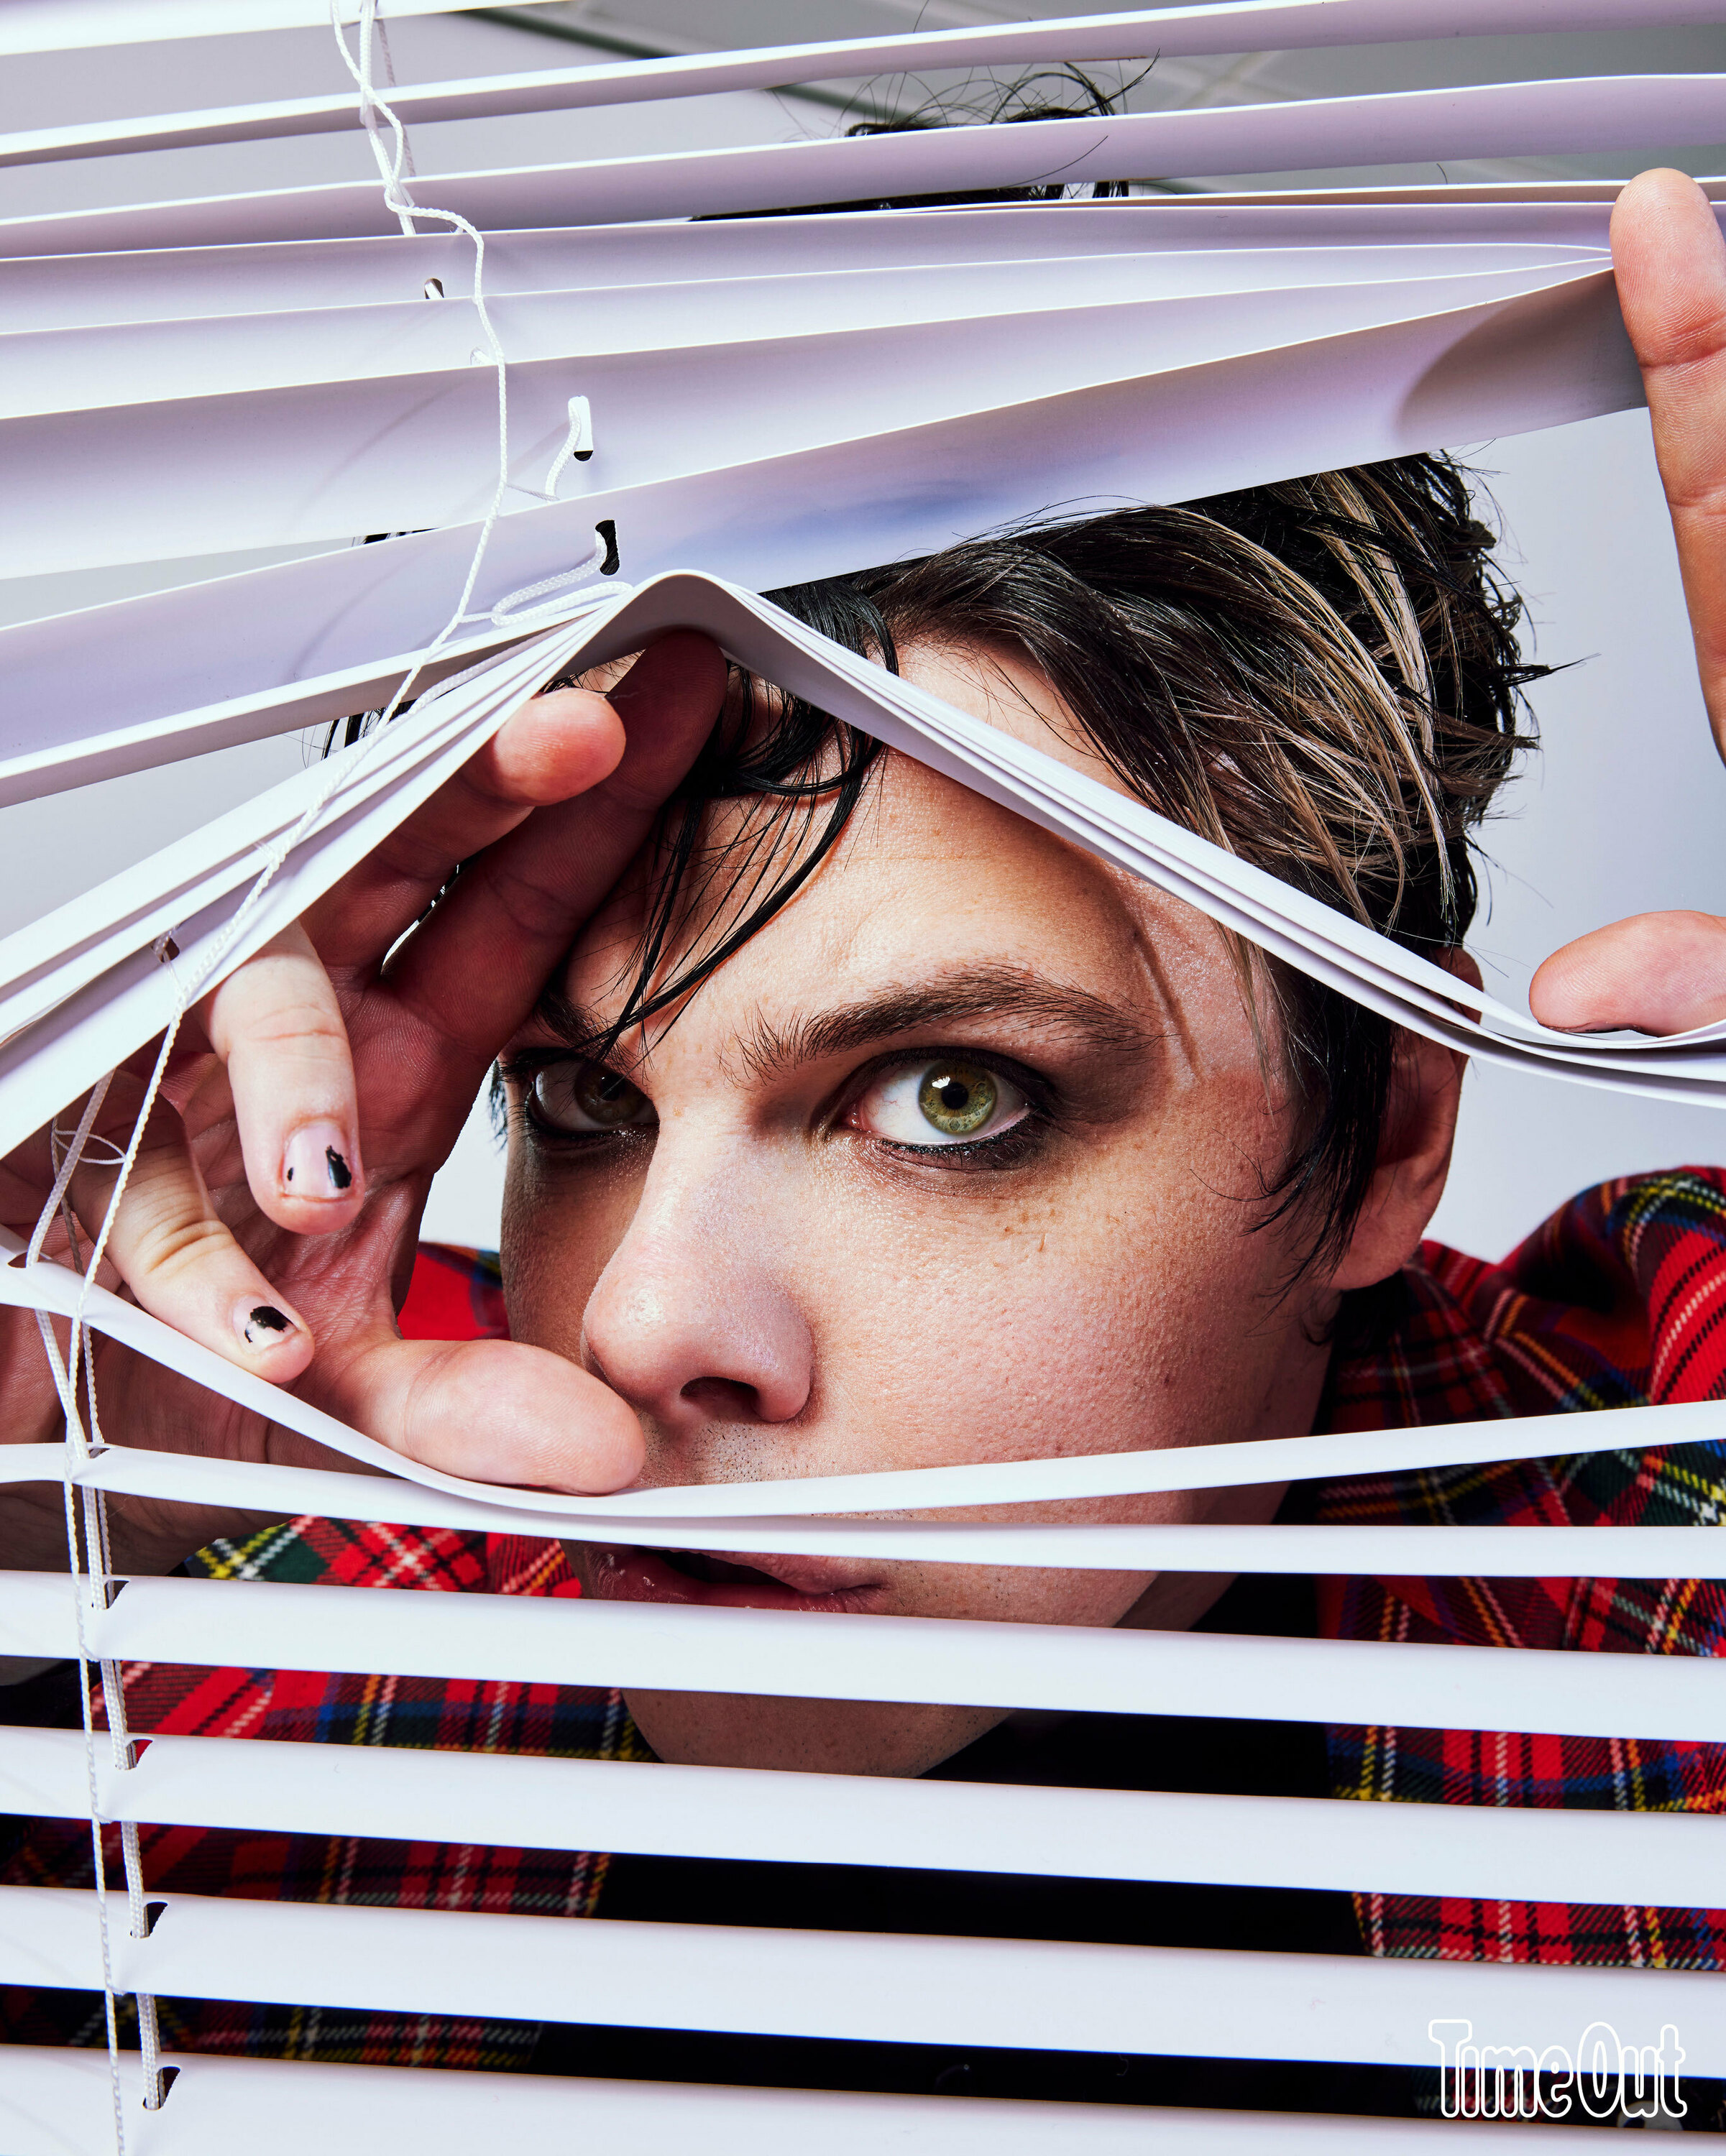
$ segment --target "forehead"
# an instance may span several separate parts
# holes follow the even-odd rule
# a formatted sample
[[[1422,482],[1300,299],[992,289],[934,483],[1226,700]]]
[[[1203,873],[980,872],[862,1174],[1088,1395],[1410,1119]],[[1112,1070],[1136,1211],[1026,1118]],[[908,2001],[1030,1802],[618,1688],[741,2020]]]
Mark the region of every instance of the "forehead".
[[[724,964],[696,996],[673,1034],[735,1029],[761,1016],[775,1021],[958,967],[984,963],[1079,987],[1138,1010],[1215,1004],[1214,1024],[1241,1016],[1234,973],[1218,932],[1198,913],[902,753],[879,758],[866,794],[831,854],[796,898]],[[904,674],[963,709],[1113,784],[1106,766],[1081,744],[1048,684],[1030,669],[994,654],[914,649],[902,656]],[[645,859],[576,944],[562,986],[570,1000],[602,1019],[618,1006],[646,916],[651,866]],[[758,808],[719,803],[706,821],[702,850],[716,894],[728,888],[742,857],[725,851]],[[738,893],[752,887],[763,865],[758,856],[740,875]],[[691,947],[688,927],[666,961],[679,965]]]

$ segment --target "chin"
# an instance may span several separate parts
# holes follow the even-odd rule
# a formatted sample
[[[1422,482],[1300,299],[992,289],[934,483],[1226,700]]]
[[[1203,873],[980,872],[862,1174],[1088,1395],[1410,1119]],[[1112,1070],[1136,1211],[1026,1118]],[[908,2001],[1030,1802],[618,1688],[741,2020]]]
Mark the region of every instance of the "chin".
[[[1005,1710],[708,1694],[632,1691],[624,1695],[630,1715],[656,1757],[667,1763],[907,1778],[922,1774],[962,1749],[1003,1718]]]
[[[667,1763],[916,1777],[960,1750],[1002,1717],[999,1709],[694,1692],[630,1691],[624,1696],[631,1716],[654,1754]],[[845,1560],[650,1549],[636,1545],[572,1544],[568,1553],[586,1594],[599,1599],[861,1614],[898,1614],[906,1581],[871,1575],[868,1568]]]

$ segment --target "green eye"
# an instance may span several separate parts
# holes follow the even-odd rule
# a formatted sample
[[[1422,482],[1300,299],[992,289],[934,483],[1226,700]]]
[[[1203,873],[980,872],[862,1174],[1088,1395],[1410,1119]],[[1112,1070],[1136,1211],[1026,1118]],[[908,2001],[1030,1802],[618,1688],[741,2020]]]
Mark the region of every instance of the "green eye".
[[[937,1057],[921,1056],[881,1072],[858,1099],[847,1120],[850,1127],[891,1144],[929,1153],[948,1148],[968,1150],[994,1140],[1025,1122],[1032,1110],[1025,1092],[1008,1076],[962,1055],[943,1054]]]
[[[922,1078],[917,1094],[917,1106],[925,1121],[943,1137],[953,1140],[969,1137],[987,1124],[996,1111],[1000,1092],[994,1075],[978,1065],[947,1060],[929,1067]]]

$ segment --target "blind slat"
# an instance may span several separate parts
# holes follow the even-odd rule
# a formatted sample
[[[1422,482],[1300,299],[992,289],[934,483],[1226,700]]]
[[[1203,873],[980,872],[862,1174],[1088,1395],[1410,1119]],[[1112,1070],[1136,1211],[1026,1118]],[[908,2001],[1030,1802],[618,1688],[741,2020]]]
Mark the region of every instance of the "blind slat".
[[[932,471],[961,486],[968,464],[943,437],[985,432],[1024,485],[1026,441],[1045,468],[1071,453],[1098,400],[1133,405],[1133,424],[1107,438],[1114,491],[1156,501],[1194,493],[1235,390],[1231,367],[1274,351],[1282,364],[1333,371],[1333,409],[1369,456],[1394,453],[1441,430],[1434,385],[1485,331],[1507,339],[1528,331],[1527,362],[1482,383],[1475,422],[1485,434],[1521,432],[1640,403],[1643,392],[1626,344],[1614,367],[1601,347],[1616,320],[1609,267],[1595,259],[1403,277],[1390,273],[1330,283],[1322,259],[1305,279],[1215,294],[1134,294],[1133,265],[1098,264],[1122,288],[1115,298],[1050,291],[1047,305],[1015,308],[1004,278],[991,275],[968,312],[961,280],[947,272],[922,280],[932,305],[921,311],[907,272],[876,281],[874,303],[799,293],[800,321],[729,321],[721,300],[709,334],[702,288],[673,295],[675,312],[617,329],[582,321],[585,295],[501,306],[500,333],[511,358],[511,471],[518,508],[540,490],[568,434],[571,393],[590,398],[599,447],[575,497],[629,533],[650,516],[665,535],[640,566],[669,567],[676,543],[656,490],[708,480],[717,465],[754,496],[756,469],[847,443],[860,470],[895,435],[902,461],[919,442]],[[296,336],[320,334],[317,317],[259,321],[275,381],[255,388],[195,322],[146,330],[118,372],[110,331],[69,340],[52,334],[0,369],[0,448],[12,512],[0,536],[0,575],[342,539],[356,531],[427,528],[475,518],[491,501],[497,469],[496,381],[490,365],[476,366],[470,310],[424,303],[359,325],[374,354],[362,373],[326,376],[294,358]],[[68,470],[102,472],[105,516],[90,520]]]
[[[389,101],[404,125],[581,109],[629,102],[768,90],[834,77],[927,69],[1141,58],[1150,49],[1164,58],[1441,37],[1709,23],[1718,19],[1718,0],[1249,0],[1230,4],[1138,10],[1041,22],[659,58],[389,88]],[[357,99],[342,94],[29,131],[0,138],[0,165],[271,138],[359,127]],[[221,0],[181,0],[153,13],[198,21]],[[311,21],[312,1],[266,0],[270,16]],[[0,10],[0,51],[23,49],[7,42],[22,26]],[[210,21],[207,28],[266,27],[233,22],[237,0],[227,0],[228,22]],[[392,13],[434,13],[434,5],[391,8]]]
[[[979,1784],[485,1754],[172,1736],[152,1738],[136,1768],[121,1772],[99,1751],[97,1774],[104,1820],[497,1846],[562,1848],[755,1861],[837,1864],[1655,1907],[1726,1907],[1726,1837],[1716,1820],[1698,1816],[1544,1810]],[[85,1817],[90,1799],[81,1732],[0,1730],[0,1783],[10,1809],[31,1815]]]
[[[117,1987],[170,1997],[260,1999],[302,2005],[896,2042],[979,2044],[1047,2050],[1437,2065],[1431,2021],[1467,2020],[1499,2044],[1574,2047],[1590,2022],[1608,2020],[1624,2042],[1657,2044],[1662,2023],[1678,2029],[1690,2074],[1726,2071],[1726,2025],[1713,1974],[898,1935],[815,1932],[319,1904],[233,1902],[170,1895],[145,1940],[128,1936],[124,1896],[110,1896],[110,1936]],[[100,1958],[89,1892],[0,1887],[0,1981],[76,1989],[100,1982]]]
[[[27,773],[67,744],[69,711],[105,714],[91,747],[116,737],[135,760],[134,729],[162,726],[183,712],[193,731],[234,720],[248,693],[273,703],[282,731],[340,709],[341,680],[429,641],[465,572],[475,534],[470,526],[399,537],[389,547],[352,547],[0,631],[0,657],[8,684],[8,753]],[[619,525],[627,574],[639,583],[660,562],[717,569],[758,588],[868,565],[907,547],[939,546],[964,516],[984,524],[1066,495],[1056,452],[1077,451],[1059,406],[1041,414],[1061,439],[1046,450],[1034,441],[992,442],[987,413],[934,436],[899,429],[864,451],[852,444],[756,468],[747,539],[727,538],[737,485],[721,444],[715,477],[657,489]],[[1144,475],[1164,498],[1285,476],[1321,450],[1348,455],[1386,438],[1384,402],[1317,398],[1294,413],[1271,389],[1287,377],[1274,359],[1257,371],[1267,375],[1249,427],[1190,429]],[[606,496],[510,515],[494,535],[475,608],[560,569],[585,549]],[[1549,416],[1562,321],[1544,323],[1539,356],[1507,352],[1508,376],[1482,377],[1476,368],[1444,384],[1439,409],[1416,399],[1422,433],[1504,431],[1518,417],[1497,395],[1489,425],[1476,396],[1518,383]],[[999,213],[947,212],[896,222],[935,235],[918,259],[939,263],[955,244],[1000,251]],[[1415,328],[1387,337],[1375,362],[1431,398],[1431,371],[1454,341]],[[1087,416],[1133,442],[1145,434],[1139,390],[1093,400]],[[818,479],[843,487],[851,515],[811,525],[797,506],[799,486]],[[1605,307],[1595,331],[1575,323],[1586,377],[1624,346],[1616,314]],[[598,275],[624,275],[634,240],[654,242],[645,259],[673,275],[657,233],[611,234]],[[871,236],[895,228],[892,218],[817,220],[835,228],[817,239],[843,259],[853,229]],[[1167,382],[1158,393],[1170,420],[1201,418],[1202,382]],[[794,276],[803,257],[752,244],[720,264],[763,261]],[[1237,228],[1204,212],[1189,234],[1232,244]],[[1452,238],[1467,239],[1476,211],[1502,212],[1505,204],[1474,204],[1446,214]],[[424,247],[447,270],[443,241],[365,243],[365,264],[384,248]],[[1135,205],[1124,205],[1120,230],[1134,247],[1148,244]],[[1251,362],[1235,361],[1228,388],[1242,393],[1257,382]],[[931,504],[926,454],[942,456],[938,510]],[[93,754],[61,782],[108,775]],[[1079,207],[1074,229],[1095,232],[1102,210]],[[1388,236],[1382,226],[1347,225],[1358,242]],[[1604,237],[1603,208],[1589,204],[1596,242]],[[1051,211],[1023,213],[1040,235]],[[968,444],[990,450],[974,467],[965,461]],[[116,277],[125,264],[109,257],[99,275]],[[323,304],[315,285],[305,293],[307,307]],[[1259,221],[1251,234],[1262,246],[1270,236]],[[1598,335],[1599,360],[1585,357]]]
[[[1419,245],[1158,249],[1147,237],[1135,249],[1066,256],[758,274],[735,271],[722,259],[674,284],[642,279],[609,288],[582,276],[564,287],[488,296],[488,309],[511,364],[616,361],[757,346],[768,364],[781,362],[778,342],[816,356],[861,334],[962,325],[973,331],[1010,316],[1035,333],[1048,318],[1093,307],[1129,335],[1141,324],[1130,309],[1154,304],[1172,347],[1156,372],[1228,349],[1229,304],[1247,295],[1267,311],[1264,342],[1308,336],[1312,307],[1346,307],[1345,296],[1394,293],[1400,305],[1425,296],[1431,312],[1502,287],[1508,299],[1566,273],[1610,267],[1605,247],[1467,239]],[[172,319],[11,331],[0,342],[0,419],[43,417],[398,379],[471,369],[475,324],[460,289],[442,302],[428,302],[418,287],[355,305],[215,311],[193,296]],[[620,420],[659,389],[619,382]],[[986,347],[968,356],[987,367]]]
[[[907,218],[888,212],[601,227],[547,227],[487,235],[484,288],[498,300],[585,287],[612,293],[630,286],[713,279],[794,277],[1043,261],[1076,264],[1104,257],[1296,248],[1506,246],[1577,249],[1606,246],[1615,182],[1566,182],[1497,187],[1138,198],[1100,203],[983,205]],[[472,248],[463,237],[439,234],[75,256],[0,259],[0,306],[10,333],[407,302],[420,303],[428,273],[458,298],[471,286]]]
[[[1726,1408],[1709,1400],[1621,1408],[1598,1418],[1569,1413],[1405,1428],[834,1476],[773,1478],[745,1485],[670,1486],[602,1497],[559,1497],[466,1481],[408,1460],[288,1392],[272,1387],[101,1287],[89,1291],[84,1317],[95,1330],[393,1479],[368,1484],[374,1505],[412,1503],[409,1484],[460,1502],[429,1523],[610,1537],[649,1523],[798,1519],[814,1515],[1106,1498],[1148,1492],[1247,1486],[1268,1482],[1390,1476],[1421,1468],[1719,1440]],[[92,1486],[188,1502],[215,1502],[290,1515],[331,1507],[342,1517],[362,1498],[349,1478],[262,1463],[213,1460],[142,1447],[110,1447],[74,1472]],[[59,1266],[0,1264],[0,1301],[71,1317],[80,1306],[78,1277]],[[62,1480],[69,1455],[57,1445],[0,1449],[0,1480]],[[1710,1577],[1726,1527],[1699,1506],[1696,1525],[1718,1539],[1673,1546],[1684,1559],[1676,1577]],[[1663,1548],[1648,1527],[1619,1530],[1626,1553]],[[1505,1528],[1486,1530],[1538,1560],[1542,1548]],[[1608,1530],[1540,1527],[1527,1533],[1605,1536]],[[0,1257],[17,1254],[20,1239],[0,1229]],[[1549,1545],[1585,1551],[1614,1544],[1590,1540]],[[1456,1527],[1384,1530],[1451,1536]]]
[[[1295,1639],[740,1609],[169,1578],[131,1581],[110,1608],[85,1616],[90,1658],[251,1666],[743,1694],[1545,1732],[1726,1743],[1726,1663],[1683,1656],[1579,1655],[1563,1651],[1346,1640]],[[69,1657],[78,1652],[72,1586],[61,1575],[0,1573],[0,1655]]]
[[[717,1514],[690,1518],[562,1509],[533,1492],[510,1492],[512,1502],[490,1503],[411,1481],[113,1446],[72,1472],[79,1486],[288,1517],[316,1516],[500,1533],[628,1539],[650,1547],[892,1558],[908,1561],[1253,1573],[1560,1578],[1726,1578],[1726,1534],[1717,1526],[1649,1527],[1328,1523],[1116,1525],[862,1520]],[[60,1445],[0,1447],[0,1483],[62,1480],[67,1459]],[[1226,1446],[1183,1449],[1173,1462],[1230,1468]],[[736,1490],[732,1502],[746,1503],[760,1486]],[[824,1501],[804,1490],[812,1511]]]
[[[75,52],[92,48],[301,28],[329,28],[330,11],[324,0],[0,0],[0,55],[38,52]],[[424,15],[465,10],[472,0],[387,0],[386,15]],[[358,18],[356,0],[343,0],[342,19],[351,24]],[[517,0],[523,6],[541,5],[541,0]]]
[[[824,2156],[873,2156],[937,2148],[946,2156],[1064,2156],[1071,2150],[1143,2156],[1149,2137],[1171,2156],[1437,2156],[1457,2144],[1509,2156],[1597,2156],[1592,2128],[1248,2112],[946,2097],[931,2097],[570,2078],[182,2056],[169,2057],[178,2073],[162,2111],[143,2113],[136,2055],[121,2055],[130,2148],[138,2156],[200,2156],[233,2147],[242,2120],[246,2156],[305,2156],[308,2148],[413,2148],[415,2156],[471,2156],[506,2135],[519,2147],[563,2146],[577,2122],[584,2144],[657,2152],[696,2148],[706,2156],[760,2156],[763,2148],[819,2148]],[[105,2056],[100,2052],[12,2047],[6,2051],[8,2156],[90,2156],[112,2141],[112,2110]]]
[[[0,944],[0,1024],[9,1029],[0,1051],[0,1126],[16,1134],[0,1145],[14,1144],[167,1024],[176,1006],[176,977],[156,956],[157,938],[171,933],[182,967],[213,966],[205,983],[213,986],[295,918],[449,778],[564,661],[586,632],[565,625],[488,660],[471,675],[421,700],[385,733],[331,765],[315,764]],[[264,866],[267,847],[293,839],[279,872],[232,938],[229,921]],[[309,828],[304,819],[320,800],[323,805]]]
[[[1022,187],[1185,175],[1298,172],[1472,159],[1642,151],[1666,144],[1708,141],[1719,127],[1722,77],[1703,74],[1583,77],[1040,122],[1033,131],[1009,124],[816,140],[437,176],[422,195],[486,230],[547,223],[610,223]],[[373,179],[8,219],[0,224],[0,254],[14,255],[374,235],[398,228]]]
[[[757,461],[746,475],[758,513],[740,527],[734,507],[743,475],[732,465],[506,516],[494,534],[474,611],[582,557],[601,517],[617,525],[626,574],[639,583],[675,562],[763,589],[941,546],[959,518],[985,527],[1022,514],[1081,475],[1112,491],[1123,464],[1097,441],[1136,443],[1131,460],[1150,498],[1168,500],[1429,445],[1482,421],[1479,383],[1456,372],[1456,357],[1496,316],[1492,305],[1371,331],[1368,354],[1343,340],[1251,354],[1154,382],[1128,379],[1035,403],[896,429],[871,443],[855,437]],[[435,631],[470,557],[475,527],[469,524],[267,567],[0,635],[18,723],[13,756],[0,764],[0,792],[13,800],[137,767],[184,729],[182,753],[317,722],[366,706],[358,691]],[[1604,279],[1545,300],[1549,345],[1576,352],[1582,370],[1544,375],[1508,353],[1508,374],[1486,386],[1499,434],[1625,400],[1623,337]],[[1333,404],[1288,437],[1271,400],[1291,370],[1358,379],[1365,363],[1374,378],[1352,405]],[[86,703],[73,694],[102,651],[139,649],[138,680],[124,668]],[[807,502],[843,496],[853,517],[811,521]],[[105,714],[95,733],[70,736],[68,712]],[[1225,408],[1256,416],[1230,436],[1215,425]],[[236,619],[258,624],[249,644],[234,633]],[[1144,429],[1148,401],[1154,401],[1161,430]]]

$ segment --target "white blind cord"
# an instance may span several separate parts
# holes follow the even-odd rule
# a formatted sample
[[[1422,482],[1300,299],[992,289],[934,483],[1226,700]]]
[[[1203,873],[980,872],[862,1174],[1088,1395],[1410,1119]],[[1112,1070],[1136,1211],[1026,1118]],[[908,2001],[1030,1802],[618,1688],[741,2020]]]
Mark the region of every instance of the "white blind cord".
[[[415,218],[432,218],[464,234],[475,249],[472,301],[487,343],[498,386],[498,461],[493,494],[455,607],[436,636],[420,651],[368,737],[331,759],[328,776],[296,823],[273,844],[245,898],[195,966],[182,974],[165,939],[157,954],[174,972],[175,1004],[125,1152],[110,1147],[119,1173],[83,1275],[66,1357],[62,1357],[49,1318],[39,1312],[39,1324],[66,1421],[65,1496],[69,1573],[74,1599],[110,2071],[117,2152],[125,2156],[124,2114],[85,1626],[85,1587],[105,1607],[112,1591],[105,1497],[100,1491],[84,1497],[87,1563],[81,1563],[71,1469],[100,1447],[93,1364],[85,1345],[85,1308],[186,1013],[241,932],[287,858],[316,825],[336,793],[355,776],[428,663],[464,623],[475,618],[467,611],[509,485],[507,361],[485,305],[483,287],[485,238],[465,217],[412,201],[403,182],[412,166],[404,129],[372,80],[372,39],[380,31],[375,0],[362,0],[359,59],[347,49],[337,0],[331,0],[332,27],[342,58],[358,87],[362,113],[382,174],[386,203],[399,218],[404,236],[416,237]],[[27,1262],[35,1262],[56,1216],[65,1219],[74,1266],[79,1255],[68,1193],[111,1082],[112,1072],[93,1090],[69,1142],[55,1131],[56,1176],[30,1241]],[[608,548],[598,540],[588,556],[568,572],[505,596],[485,617],[498,626],[568,608],[570,598],[591,582]],[[98,1664],[115,1766],[126,1771],[136,1764],[119,1666],[105,1659]],[[159,2109],[162,2098],[158,2020],[154,1997],[140,1991],[136,2001],[146,2109]],[[121,1837],[131,1936],[146,1937],[148,1922],[136,1825],[126,1821]],[[79,1410],[77,1373],[83,1360],[90,1410],[90,1435]],[[630,587],[603,581],[592,588],[595,604]],[[581,435],[573,406],[568,455],[577,454]],[[380,121],[392,131],[393,151],[384,148]]]
[[[404,128],[392,107],[376,95],[372,82],[373,35],[383,48],[386,81],[393,88],[395,80],[385,32],[377,19],[376,0],[362,0],[360,18],[360,54],[357,62],[348,49],[342,21],[341,0],[331,0],[331,23],[344,63],[358,87],[360,116],[384,184],[386,203],[398,214],[404,237],[416,237],[415,208],[403,184],[405,177],[413,176],[413,165]],[[393,137],[393,150],[385,148],[380,122],[387,123]]]
[[[100,1447],[93,1366],[81,1318],[72,1326],[67,1357],[62,1357],[49,1318],[38,1312],[38,1323],[62,1405],[67,1433],[63,1481],[70,1586],[74,1599],[93,1866],[103,1978],[104,2010],[116,2143],[121,2156],[125,2150],[123,2094],[120,2078],[117,2012],[107,1907],[106,1864],[100,1811],[85,1622],[87,1598],[110,1600],[112,1573],[105,1497],[100,1491],[83,1492],[83,1549],[78,1531],[78,1500],[71,1478],[74,1460],[86,1460]],[[55,1178],[28,1247],[26,1263],[34,1263],[55,1217],[64,1220],[74,1265],[78,1263],[77,1229],[68,1194],[72,1176],[92,1142],[92,1130],[111,1084],[111,1074],[94,1088],[69,1141],[57,1122],[50,1134]],[[126,1721],[122,1675],[116,1661],[103,1658],[99,1671],[114,1765],[123,1771],[136,1763]],[[158,2018],[154,1997],[141,1993],[136,1996],[146,2109],[156,2109],[161,2102]],[[136,1825],[128,1820],[121,1826],[121,1843],[131,1934],[141,1939],[149,1928]],[[90,1414],[90,1436],[79,1410],[77,1382],[82,1358]]]
[[[67,1357],[63,1358],[49,1317],[39,1310],[37,1322],[62,1407],[66,1431],[63,1481],[69,1582],[73,1595],[93,1869],[103,1984],[103,2002],[116,2148],[124,2156],[126,2141],[119,2056],[117,2010],[108,1917],[106,1867],[97,1776],[95,1724],[90,1700],[90,1664],[85,1630],[86,1584],[100,1580],[105,1603],[108,1572],[105,1500],[102,1492],[83,1492],[84,1548],[80,1548],[78,1494],[72,1481],[72,1466],[91,1454],[78,1407],[76,1374],[85,1328],[73,1324]],[[111,1083],[111,1073],[93,1090],[69,1142],[56,1122],[51,1137],[56,1176],[28,1245],[26,1264],[36,1263],[48,1233],[57,1216],[65,1221],[74,1264],[78,1262],[76,1233],[67,1192]],[[114,1664],[104,1661],[100,1671],[116,1764],[131,1764],[131,1747],[124,1734],[124,1700]],[[130,1839],[122,1833],[122,1855],[136,1933],[143,1912],[135,1830]],[[148,2018],[150,2049],[155,2049],[156,2022],[152,1999]],[[145,2041],[145,2002],[139,2000],[141,2041]],[[93,1372],[86,1363],[90,1399],[94,1407]],[[152,2091],[146,2070],[146,2102]]]
[[[89,1258],[64,1358],[46,1316],[39,1312],[39,1325],[64,1415],[66,1438],[64,1489],[69,1578],[76,1609],[78,1652],[111,2097],[117,2156],[126,2156],[125,2110],[119,2044],[85,1616],[86,1590],[105,1607],[112,1590],[105,1497],[102,1492],[85,1494],[85,1552],[80,1553],[72,1471],[93,1449],[79,1409],[77,1373],[85,1360],[91,1431],[98,1444],[93,1363],[86,1350],[84,1312],[186,1011],[247,921],[289,854],[316,823],[336,791],[355,773],[371,746],[362,742],[355,752],[332,759],[329,777],[296,824],[268,853],[259,875],[223,932],[188,975],[175,974],[176,1003],[126,1150],[118,1157],[116,1181]],[[497,480],[456,608],[399,685],[383,717],[393,716],[419,671],[461,623],[501,505],[507,479],[507,363],[483,301],[483,238],[465,218],[410,203],[402,183],[409,154],[399,121],[371,87],[371,38],[376,25],[376,0],[364,0],[359,64],[349,54],[340,23],[339,0],[331,0],[333,27],[342,56],[359,85],[362,113],[383,179],[386,200],[411,237],[414,215],[432,216],[465,233],[475,249],[474,302],[498,374],[499,447]],[[67,1217],[74,1263],[79,1255],[67,1194],[111,1082],[111,1073],[93,1090],[71,1138],[62,1149],[55,1132],[56,1174],[30,1242],[27,1262],[35,1262],[56,1216]],[[135,1764],[120,1669],[105,1658],[98,1664],[115,1766],[124,1771]],[[136,1994],[145,2108],[157,2110],[162,2100],[157,2013],[152,1995]],[[147,1916],[136,1826],[127,1821],[120,1835],[131,1933],[146,1936]],[[378,129],[380,112],[393,131],[394,155],[386,152]]]

